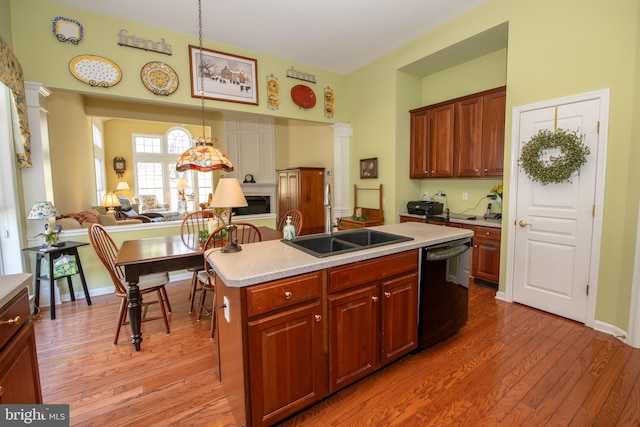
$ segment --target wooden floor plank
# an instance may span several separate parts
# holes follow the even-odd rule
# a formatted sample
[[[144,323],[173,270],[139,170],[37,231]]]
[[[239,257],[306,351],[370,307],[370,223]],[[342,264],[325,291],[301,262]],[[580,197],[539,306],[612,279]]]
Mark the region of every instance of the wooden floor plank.
[[[495,291],[473,284],[470,288],[470,319],[458,334],[432,347],[408,356],[281,423],[281,427],[375,426],[508,426],[585,425],[640,425],[640,350],[630,348],[614,338],[571,321],[516,304],[495,300]],[[91,307],[81,299],[58,306],[58,319],[51,320],[46,308],[35,325],[43,394],[46,403],[69,403],[72,426],[236,426],[218,376],[217,341],[209,339],[209,321],[197,322],[194,315],[188,315],[189,280],[169,284],[168,290],[173,310],[170,321],[171,335],[167,336],[161,321],[144,322],[142,351],[136,353],[130,343],[128,327],[123,328],[119,345],[112,345],[120,299],[112,295],[95,297]]]

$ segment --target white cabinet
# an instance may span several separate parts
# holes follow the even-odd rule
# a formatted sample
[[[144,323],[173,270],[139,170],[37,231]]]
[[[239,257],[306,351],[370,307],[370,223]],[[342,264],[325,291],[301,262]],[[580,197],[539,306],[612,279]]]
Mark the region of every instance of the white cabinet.
[[[251,174],[257,183],[264,183],[275,184],[276,180],[275,153],[275,127],[273,118],[257,117],[244,117],[240,118],[225,118],[225,134],[226,152],[234,166],[234,172],[229,173],[229,177],[236,177],[241,183],[247,174]]]

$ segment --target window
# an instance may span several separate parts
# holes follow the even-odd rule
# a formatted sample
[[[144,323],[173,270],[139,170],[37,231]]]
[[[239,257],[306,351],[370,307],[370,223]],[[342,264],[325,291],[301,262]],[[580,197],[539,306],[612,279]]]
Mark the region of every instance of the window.
[[[106,191],[106,178],[105,171],[104,148],[102,130],[93,122],[92,127],[94,155],[94,162],[96,181],[96,190],[97,204],[100,204]]]
[[[186,194],[187,200],[193,199],[189,195],[194,194],[194,206],[189,206],[189,210],[195,210],[200,201],[206,201],[209,193],[213,192],[211,173],[195,173],[195,182],[193,170],[178,174],[175,168],[178,157],[192,145],[191,136],[185,129],[176,127],[170,129],[165,135],[133,134],[134,159],[136,178],[136,195],[155,195],[160,204],[170,204],[170,210],[178,210],[178,194],[177,179],[184,176],[188,183]]]

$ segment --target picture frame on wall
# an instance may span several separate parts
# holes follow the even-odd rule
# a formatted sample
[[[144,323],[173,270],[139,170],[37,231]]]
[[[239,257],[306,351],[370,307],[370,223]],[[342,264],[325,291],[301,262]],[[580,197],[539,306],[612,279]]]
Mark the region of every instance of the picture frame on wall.
[[[191,96],[195,98],[201,98],[258,105],[257,68],[257,60],[216,51],[197,46],[189,45],[189,49],[191,84]]]
[[[360,179],[377,178],[378,176],[378,158],[368,158],[366,159],[360,159]]]

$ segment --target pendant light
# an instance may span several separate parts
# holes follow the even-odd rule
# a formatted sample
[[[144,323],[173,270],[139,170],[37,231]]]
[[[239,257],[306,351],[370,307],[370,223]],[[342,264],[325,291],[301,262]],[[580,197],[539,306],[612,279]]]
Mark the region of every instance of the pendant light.
[[[234,170],[232,163],[226,154],[213,146],[217,139],[210,137],[206,137],[205,128],[204,89],[204,75],[201,71],[201,67],[197,67],[200,75],[201,109],[202,129],[202,136],[193,139],[195,146],[190,148],[181,155],[176,165],[176,171],[181,172],[189,170],[196,170],[202,172],[210,172],[214,170],[221,170],[229,172]],[[202,19],[201,0],[198,0],[199,37],[200,63],[202,63],[203,40],[202,33]]]

